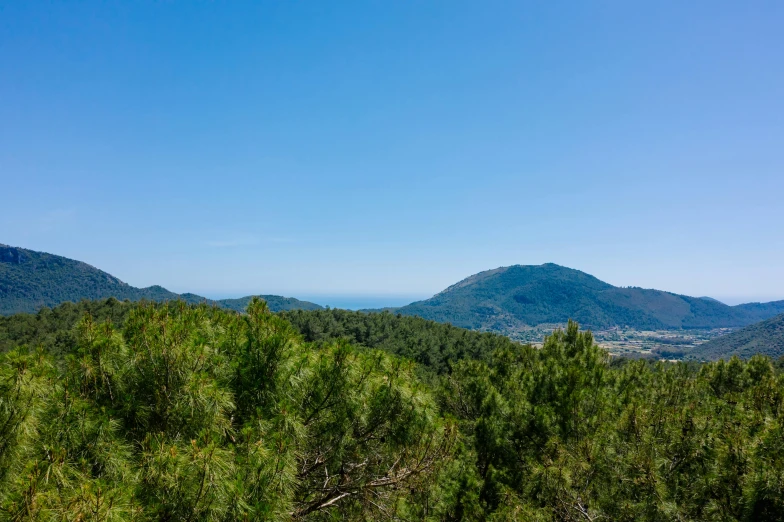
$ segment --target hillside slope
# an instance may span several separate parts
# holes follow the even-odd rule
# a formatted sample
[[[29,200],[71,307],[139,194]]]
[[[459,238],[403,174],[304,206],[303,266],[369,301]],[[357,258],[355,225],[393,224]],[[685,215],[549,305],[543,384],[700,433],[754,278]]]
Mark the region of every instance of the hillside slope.
[[[689,354],[689,358],[699,360],[709,360],[728,359],[734,355],[743,358],[747,358],[759,353],[774,358],[784,356],[784,314],[753,324],[739,330],[712,340],[699,346]]]
[[[5,315],[21,312],[33,312],[44,306],[51,307],[66,301],[78,301],[82,299],[102,299],[113,297],[122,300],[128,299],[133,301],[144,299],[159,301],[178,298],[176,294],[158,286],[143,288],[137,288],[127,284],[117,278],[86,263],[47,253],[0,245],[0,314]]]
[[[17,313],[33,313],[43,307],[53,307],[64,302],[76,302],[86,299],[91,300],[113,298],[135,301],[142,300],[162,301],[180,299],[192,304],[203,302],[238,311],[243,311],[251,297],[213,301],[195,294],[177,294],[157,285],[144,288],[133,287],[108,273],[83,262],[52,254],[13,247],[0,244],[0,315],[9,315]],[[300,308],[309,310],[322,309],[319,305],[286,297],[267,295],[262,297],[272,311],[290,310]]]
[[[685,296],[663,291],[638,288],[622,288],[611,285],[583,272],[553,264],[535,266],[518,265],[498,268],[470,276],[427,300],[416,302],[398,309],[398,313],[417,316],[468,328],[502,332],[539,324],[564,323],[571,318],[590,328],[625,326],[642,329],[741,327],[755,322],[760,315],[768,317],[775,314],[776,303],[746,307],[732,307],[715,300]]]
[[[745,312],[748,317],[753,319],[756,322],[764,320],[780,314],[784,314],[784,300],[764,303],[756,302],[741,304],[734,307]]]

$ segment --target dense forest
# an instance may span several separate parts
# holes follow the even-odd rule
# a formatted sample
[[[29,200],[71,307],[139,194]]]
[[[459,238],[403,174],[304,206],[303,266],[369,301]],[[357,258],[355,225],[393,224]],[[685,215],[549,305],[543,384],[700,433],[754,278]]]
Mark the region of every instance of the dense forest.
[[[541,349],[414,318],[334,311],[272,313],[260,299],[253,299],[244,315],[204,305],[127,303],[112,300],[74,305],[0,320],[0,520],[555,520],[781,520],[784,504],[784,376],[767,357],[702,364],[611,360],[575,322],[547,337]]]
[[[307,342],[322,342],[343,339],[355,345],[382,350],[417,362],[424,368],[440,373],[449,371],[452,363],[465,359],[474,359],[488,361],[495,351],[516,346],[509,338],[498,334],[477,332],[415,317],[410,317],[389,313],[366,313],[335,309],[317,311],[295,310],[281,313],[303,336]]]

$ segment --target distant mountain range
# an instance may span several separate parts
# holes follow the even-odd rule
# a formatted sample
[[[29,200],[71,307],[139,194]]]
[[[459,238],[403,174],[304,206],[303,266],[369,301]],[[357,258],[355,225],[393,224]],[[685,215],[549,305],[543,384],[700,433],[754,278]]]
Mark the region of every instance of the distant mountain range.
[[[83,299],[101,299],[112,297],[134,301],[142,300],[161,301],[180,299],[190,303],[199,303],[203,302],[242,312],[252,296],[235,299],[213,300],[191,293],[177,294],[157,285],[144,288],[136,288],[103,271],[83,262],[55,255],[0,244],[0,316],[24,312],[34,312],[43,307],[52,307],[67,301],[77,302]],[[323,309],[318,304],[275,295],[261,295],[272,311],[292,310],[296,309],[313,310]]]
[[[658,329],[744,327],[784,313],[784,301],[729,306],[711,298],[685,296],[663,291],[629,287],[616,287],[583,272],[554,264],[531,266],[518,265],[480,272],[453,285],[429,299],[412,303],[403,307],[385,309],[404,315],[417,316],[470,329],[510,333],[518,329],[545,324],[564,324],[570,317],[586,328],[601,329],[616,326],[625,326],[641,330]],[[101,270],[82,262],[47,253],[0,245],[0,314],[5,315],[21,312],[33,312],[44,306],[51,307],[63,302],[114,297],[119,299],[160,301],[178,299],[191,303],[203,302],[238,311],[244,310],[251,297],[213,301],[192,293],[178,294],[159,286],[136,288]],[[288,297],[261,295],[273,311],[302,309],[317,310],[323,308],[317,304]]]
[[[750,357],[756,354],[766,355],[776,359],[784,354],[784,314],[754,324],[715,339],[698,346],[688,354],[689,358],[700,360],[716,360],[722,358],[726,359],[734,355],[744,358]]]
[[[554,264],[533,266],[518,265],[498,268],[473,275],[453,285],[429,299],[413,303],[394,310],[404,315],[414,315],[471,329],[504,332],[542,324],[563,324],[569,317],[587,328],[599,329],[616,326],[626,326],[642,330],[657,329],[742,327],[784,312],[784,301],[729,306],[714,299],[685,296],[663,291],[629,287],[616,287],[583,272]]]

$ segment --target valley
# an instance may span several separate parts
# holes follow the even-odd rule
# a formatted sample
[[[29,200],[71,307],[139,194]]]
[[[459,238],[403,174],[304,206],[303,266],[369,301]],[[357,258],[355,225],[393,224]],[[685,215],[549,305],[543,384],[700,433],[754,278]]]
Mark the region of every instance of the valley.
[[[593,335],[598,345],[604,348],[614,357],[652,357],[671,360],[688,359],[691,351],[699,345],[737,330],[737,328],[722,328],[678,330],[667,329],[655,330],[643,330],[631,328],[611,327],[611,328],[592,330]],[[567,324],[546,324],[498,332],[518,342],[541,346],[543,337],[551,334],[556,328],[564,329]]]
[[[689,359],[689,355],[692,350],[704,343],[736,330],[732,328],[699,329],[687,330],[643,330],[612,328],[612,329],[593,331],[597,344],[608,350],[612,356],[635,357],[639,356],[652,357],[669,360]]]

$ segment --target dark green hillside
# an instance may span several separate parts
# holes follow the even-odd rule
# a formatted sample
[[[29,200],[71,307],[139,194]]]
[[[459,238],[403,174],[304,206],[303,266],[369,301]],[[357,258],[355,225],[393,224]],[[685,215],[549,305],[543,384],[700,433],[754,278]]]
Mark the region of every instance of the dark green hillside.
[[[761,321],[780,314],[784,313],[784,300],[776,301],[764,303],[757,302],[741,304],[734,307],[745,312],[747,316],[754,319],[754,322]]]
[[[499,268],[474,275],[450,287],[428,300],[412,303],[397,310],[400,314],[411,315],[468,328],[492,331],[513,331],[518,328],[543,324],[562,324],[571,318],[593,329],[615,326],[627,326],[639,329],[705,328],[745,326],[754,322],[759,314],[771,313],[774,308],[758,310],[755,314],[742,307],[731,307],[717,301],[680,295],[657,290],[615,287],[585,273],[553,264],[536,266],[515,266]]]
[[[766,355],[772,358],[778,358],[784,356],[784,314],[782,314],[731,333],[714,339],[699,346],[689,354],[690,358],[701,360],[716,360],[722,358],[727,359],[733,356],[748,358],[756,354]]]
[[[742,310],[724,304],[718,301],[681,295],[663,291],[650,289],[613,287],[597,295],[600,306],[610,306],[615,308],[616,324],[635,326],[635,322],[622,322],[631,312],[642,319],[636,324],[637,328],[714,328],[739,326],[748,324],[753,320]]]
[[[18,313],[33,313],[44,307],[53,307],[65,302],[78,302],[82,300],[98,300],[113,297],[117,299],[134,301],[145,300],[161,302],[180,299],[190,304],[207,303],[238,311],[244,311],[252,297],[214,301],[198,295],[189,293],[179,295],[157,285],[144,288],[133,287],[113,276],[86,263],[47,253],[12,247],[0,244],[0,316]],[[280,296],[266,295],[262,297],[272,311],[289,310],[299,308],[311,310],[322,308],[316,304]]]
[[[431,298],[399,308],[398,312],[405,315],[417,315],[424,318],[473,329],[502,330],[526,324],[531,325],[562,322],[580,311],[587,324],[602,324],[609,321],[604,312],[595,306],[594,294],[612,286],[584,273],[551,264],[537,266],[520,266],[504,267],[476,274],[450,287]]]
[[[181,300],[189,304],[197,305],[202,303],[210,305],[216,304],[216,301],[207,298],[196,294],[189,293],[178,294],[177,299]]]
[[[247,296],[239,298],[229,299],[211,300],[196,294],[189,293],[179,294],[178,298],[189,304],[205,304],[217,306],[222,308],[239,312],[244,312],[254,296],[266,302],[271,312],[276,312],[294,310],[321,310],[323,307],[314,303],[299,300],[295,298],[272,295]]]
[[[121,299],[138,300],[145,299],[158,301],[177,298],[177,294],[158,286],[143,288],[132,287],[111,275],[85,263],[56,255],[0,245],[0,316],[21,312],[33,312],[44,306],[50,307],[66,301],[78,301],[82,299],[104,299],[110,297]]]
[[[346,339],[353,344],[381,350],[413,360],[440,373],[446,372],[454,362],[464,359],[488,360],[495,351],[501,349],[511,349],[517,345],[502,335],[476,332],[416,317],[396,315],[388,312],[376,313],[366,313],[335,309],[315,311],[295,310],[281,314],[310,342],[322,342]]]

